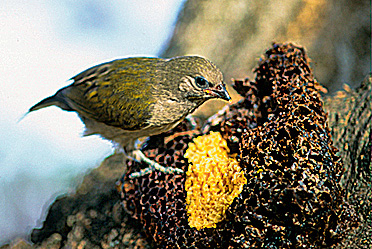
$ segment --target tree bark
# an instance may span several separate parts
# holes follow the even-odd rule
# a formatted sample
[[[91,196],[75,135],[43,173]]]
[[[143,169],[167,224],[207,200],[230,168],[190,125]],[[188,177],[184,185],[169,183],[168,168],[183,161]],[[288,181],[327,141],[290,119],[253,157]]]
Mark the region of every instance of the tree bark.
[[[370,16],[371,2],[362,0],[349,1],[345,0],[286,0],[282,1],[256,0],[221,0],[217,1],[197,0],[190,0],[185,2],[183,9],[180,14],[172,36],[161,55],[167,57],[188,54],[198,54],[209,58],[221,68],[228,82],[232,77],[237,78],[252,77],[250,69],[254,68],[263,51],[270,47],[272,42],[294,42],[300,44],[306,48],[309,56],[314,61],[313,68],[316,78],[332,92],[342,89],[343,82],[356,87],[370,71],[371,59],[371,27]]]
[[[371,86],[372,78],[370,74],[362,83],[362,85],[356,90],[351,90],[349,86],[345,85],[343,91],[339,91],[334,97],[325,97],[325,106],[329,113],[328,119],[334,144],[339,150],[340,156],[343,160],[345,171],[341,183],[347,192],[348,202],[353,205],[360,217],[360,226],[337,248],[370,248],[372,244],[371,240],[372,232],[371,208],[372,204],[371,183],[371,126],[372,122],[371,111]]]

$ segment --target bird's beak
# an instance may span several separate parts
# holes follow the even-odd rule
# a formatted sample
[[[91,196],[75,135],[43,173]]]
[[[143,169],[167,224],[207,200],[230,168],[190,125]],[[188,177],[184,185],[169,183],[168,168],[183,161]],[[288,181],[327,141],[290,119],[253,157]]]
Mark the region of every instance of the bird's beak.
[[[231,99],[231,98],[228,92],[227,91],[224,83],[221,83],[212,88],[206,89],[205,88],[204,92],[209,95],[213,98],[217,98],[222,99],[228,101]]]

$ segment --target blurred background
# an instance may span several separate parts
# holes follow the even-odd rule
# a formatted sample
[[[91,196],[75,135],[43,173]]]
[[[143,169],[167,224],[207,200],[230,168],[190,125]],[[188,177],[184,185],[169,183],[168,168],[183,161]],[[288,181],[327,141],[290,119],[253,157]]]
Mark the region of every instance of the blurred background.
[[[279,1],[265,0],[221,0],[217,1],[197,0],[179,1],[173,0],[124,1],[83,0],[16,1],[4,0],[0,4],[0,64],[0,199],[0,245],[15,236],[26,236],[30,229],[41,224],[48,206],[56,196],[71,192],[88,170],[98,166],[103,159],[112,153],[111,144],[96,137],[81,137],[83,126],[76,114],[64,112],[56,107],[47,108],[31,114],[18,122],[31,106],[69,83],[68,79],[86,68],[114,58],[141,55],[170,57],[187,54],[200,54],[210,59],[222,69],[227,83],[231,83],[231,78],[253,77],[252,70],[257,64],[261,55],[274,42],[292,41],[305,47],[312,62],[313,71],[318,81],[328,89],[331,95],[342,88],[344,83],[356,88],[371,70],[371,39],[370,0],[283,0]],[[206,117],[225,104],[221,102],[206,103],[196,114]]]
[[[58,108],[52,107],[31,114],[18,121],[32,105],[70,83],[68,79],[83,70],[98,63],[115,58],[133,55],[143,55],[156,56],[171,34],[178,13],[183,1],[176,0],[120,1],[72,0],[44,1],[32,0],[22,1],[2,0],[0,6],[0,154],[0,245],[15,236],[25,235],[34,227],[40,225],[45,215],[45,210],[57,195],[69,192],[79,183],[88,169],[98,166],[104,158],[112,153],[112,145],[96,136],[82,138],[83,126],[76,114],[64,112]]]

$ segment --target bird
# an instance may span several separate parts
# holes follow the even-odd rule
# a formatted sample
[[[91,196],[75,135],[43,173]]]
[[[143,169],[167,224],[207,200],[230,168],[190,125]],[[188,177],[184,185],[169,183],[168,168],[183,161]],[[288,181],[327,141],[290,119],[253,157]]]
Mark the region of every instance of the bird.
[[[30,108],[28,113],[50,106],[56,106],[66,111],[76,112],[85,126],[84,136],[99,135],[103,138],[111,141],[122,149],[128,158],[146,162],[150,166],[138,172],[130,174],[131,178],[139,177],[158,169],[164,173],[184,173],[181,169],[162,166],[146,157],[136,145],[136,141],[142,138],[163,133],[175,127],[188,115],[209,99],[221,99],[227,101],[231,99],[223,79],[223,75],[219,68],[209,60],[201,56],[191,55],[170,58],[148,57],[132,57],[117,59],[91,67],[71,78],[71,84],[58,90],[55,94],[42,100]]]

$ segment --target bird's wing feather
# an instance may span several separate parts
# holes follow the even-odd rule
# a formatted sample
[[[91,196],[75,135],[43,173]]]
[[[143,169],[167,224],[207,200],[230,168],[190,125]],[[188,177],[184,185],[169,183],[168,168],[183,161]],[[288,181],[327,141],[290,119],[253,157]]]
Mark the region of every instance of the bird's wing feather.
[[[119,127],[125,130],[137,130],[148,126],[147,121],[151,118],[153,105],[156,102],[151,93],[152,90],[151,85],[156,83],[157,69],[152,60],[156,60],[156,58],[146,58],[149,60],[144,60],[138,61],[138,58],[117,60],[99,65],[91,68],[73,77],[74,83],[64,89],[61,93],[66,102],[77,112],[82,115],[103,123],[113,126]]]

